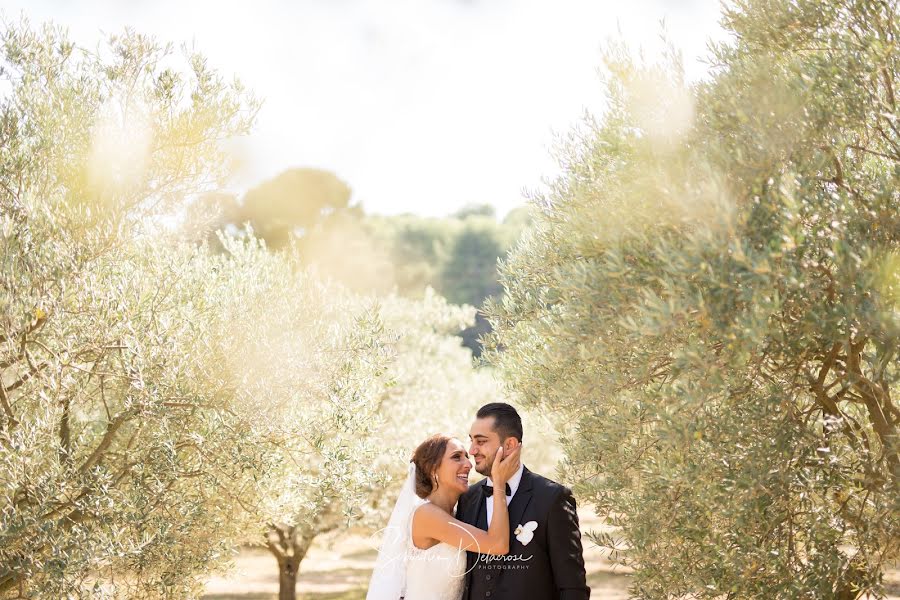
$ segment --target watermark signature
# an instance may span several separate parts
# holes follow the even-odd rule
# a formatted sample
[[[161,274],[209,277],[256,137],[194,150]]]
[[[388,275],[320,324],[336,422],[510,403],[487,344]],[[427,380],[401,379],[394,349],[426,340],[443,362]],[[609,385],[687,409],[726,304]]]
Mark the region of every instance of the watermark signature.
[[[528,556],[517,554],[496,555],[481,553],[479,542],[469,530],[458,524],[453,522],[449,524],[462,530],[470,541],[465,544],[465,539],[461,539],[456,547],[441,542],[427,549],[416,548],[409,537],[411,534],[408,529],[389,526],[375,532],[369,537],[368,544],[375,550],[381,551],[382,544],[386,541],[393,546],[400,546],[405,549],[392,555],[378,555],[379,566],[386,566],[401,562],[406,565],[415,562],[425,562],[444,565],[447,573],[454,578],[464,577],[475,569],[526,569],[533,555]],[[478,558],[468,567],[459,573],[459,565],[467,563],[466,558],[468,552],[476,554]],[[428,552],[441,544],[454,550],[454,554]]]

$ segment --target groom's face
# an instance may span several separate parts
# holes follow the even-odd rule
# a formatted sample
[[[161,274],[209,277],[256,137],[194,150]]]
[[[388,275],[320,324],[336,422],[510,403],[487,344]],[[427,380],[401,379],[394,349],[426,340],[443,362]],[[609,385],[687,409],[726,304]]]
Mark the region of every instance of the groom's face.
[[[476,419],[471,427],[469,436],[471,441],[469,453],[475,464],[475,470],[483,476],[490,476],[492,466],[498,449],[502,443],[498,433],[494,430],[494,416]]]

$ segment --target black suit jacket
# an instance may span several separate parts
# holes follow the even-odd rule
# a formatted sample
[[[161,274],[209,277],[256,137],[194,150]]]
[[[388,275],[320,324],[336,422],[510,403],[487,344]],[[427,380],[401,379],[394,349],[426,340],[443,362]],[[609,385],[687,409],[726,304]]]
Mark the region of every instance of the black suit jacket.
[[[466,585],[462,600],[588,600],[591,591],[587,584],[582,551],[581,536],[574,497],[568,488],[534,473],[524,468],[519,486],[509,505],[510,531],[510,550],[507,556],[495,556],[467,553],[467,566]],[[483,480],[473,486],[459,499],[456,518],[484,530],[488,530]],[[514,533],[517,526],[530,522],[538,523],[528,544],[521,543]]]

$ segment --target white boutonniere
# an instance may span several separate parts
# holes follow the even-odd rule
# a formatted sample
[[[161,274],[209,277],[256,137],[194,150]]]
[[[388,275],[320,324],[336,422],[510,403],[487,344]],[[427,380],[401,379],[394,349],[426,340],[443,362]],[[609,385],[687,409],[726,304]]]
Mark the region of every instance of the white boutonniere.
[[[523,545],[527,545],[532,539],[535,531],[538,525],[536,521],[530,521],[522,525],[523,524],[518,525],[514,531],[514,534],[517,540]]]

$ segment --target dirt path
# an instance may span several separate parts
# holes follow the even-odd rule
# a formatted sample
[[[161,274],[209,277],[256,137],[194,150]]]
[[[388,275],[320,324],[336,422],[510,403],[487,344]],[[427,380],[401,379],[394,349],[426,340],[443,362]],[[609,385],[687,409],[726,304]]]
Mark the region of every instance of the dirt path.
[[[339,537],[325,538],[316,541],[302,565],[298,583],[298,597],[307,600],[364,600],[366,587],[377,553],[367,537],[345,534]],[[273,600],[277,599],[278,581],[275,560],[265,549],[242,548],[237,556],[235,569],[226,576],[213,577],[208,580],[203,600]],[[585,540],[585,562],[593,600],[627,600],[628,570],[606,560],[600,551]],[[604,525],[589,509],[580,509],[579,514],[583,529],[598,529]],[[892,589],[900,591],[900,573],[895,571],[889,574]],[[895,595],[889,596],[887,600],[900,600],[900,592],[894,591]]]

